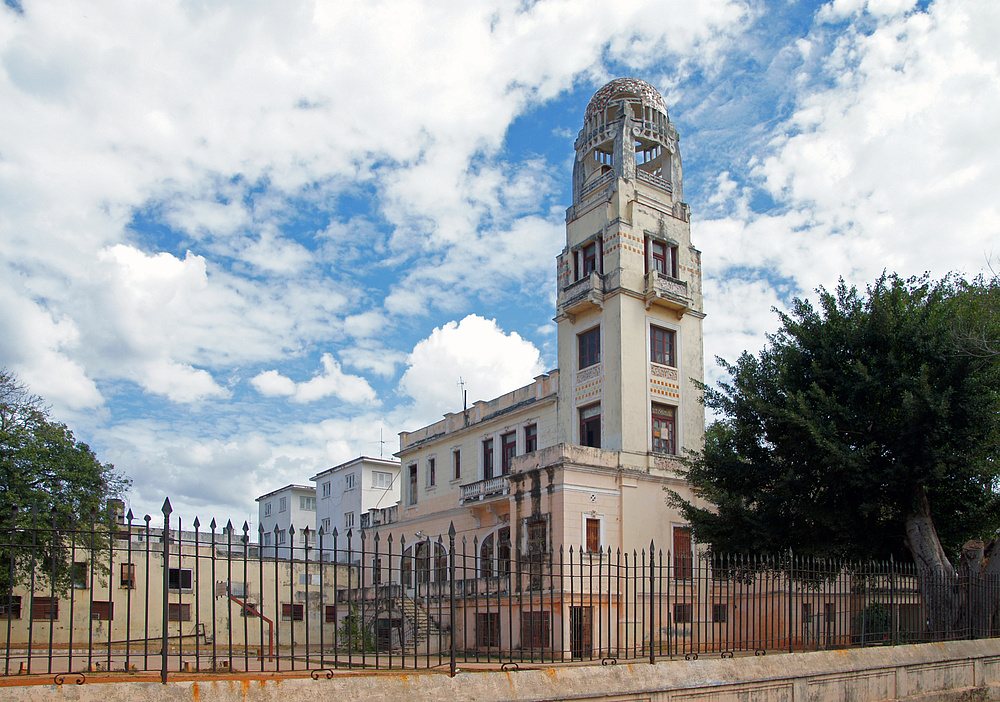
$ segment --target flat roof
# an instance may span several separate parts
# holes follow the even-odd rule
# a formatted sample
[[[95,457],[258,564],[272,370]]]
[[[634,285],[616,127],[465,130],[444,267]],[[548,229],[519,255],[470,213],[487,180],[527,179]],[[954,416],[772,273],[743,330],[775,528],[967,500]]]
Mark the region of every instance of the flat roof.
[[[381,458],[375,458],[362,455],[346,462],[319,472],[310,479],[315,480],[323,476],[345,468],[351,467],[359,463],[366,462],[372,463],[384,467],[401,468],[401,463],[397,460]]]
[[[265,494],[258,497],[255,501],[259,501],[263,499],[284,491],[296,489],[306,491],[315,492],[315,486],[309,486],[294,484],[290,484]]]

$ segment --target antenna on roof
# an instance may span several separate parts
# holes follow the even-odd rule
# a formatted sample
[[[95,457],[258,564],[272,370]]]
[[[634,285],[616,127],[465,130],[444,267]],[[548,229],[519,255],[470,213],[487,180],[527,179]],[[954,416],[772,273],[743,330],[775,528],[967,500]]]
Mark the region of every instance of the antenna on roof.
[[[385,442],[383,438],[383,429],[384,428],[380,427],[380,437],[379,441],[380,447],[380,458],[384,457],[384,448]]]
[[[459,382],[456,384],[460,386],[462,391],[463,401],[463,412],[467,410],[467,392],[465,389],[465,384],[464,379],[460,376]]]

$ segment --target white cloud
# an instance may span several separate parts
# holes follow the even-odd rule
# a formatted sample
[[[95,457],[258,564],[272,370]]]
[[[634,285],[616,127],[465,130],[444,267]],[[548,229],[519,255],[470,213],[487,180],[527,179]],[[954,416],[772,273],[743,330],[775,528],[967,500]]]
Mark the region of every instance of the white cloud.
[[[274,370],[262,372],[249,381],[257,391],[266,396],[289,396],[297,403],[308,403],[332,396],[348,403],[371,403],[377,401],[376,393],[363,377],[346,374],[342,371],[340,364],[329,354],[324,354],[321,360],[323,371],[307,381],[298,384]]]
[[[470,403],[480,399],[488,400],[524,385],[543,372],[538,348],[515,333],[505,334],[495,321],[472,314],[457,322],[453,321],[433,330],[427,338],[417,343],[407,361],[408,367],[400,380],[400,390],[414,399],[412,415],[414,422],[436,421],[443,413],[459,411],[462,399],[459,382],[464,380]]]

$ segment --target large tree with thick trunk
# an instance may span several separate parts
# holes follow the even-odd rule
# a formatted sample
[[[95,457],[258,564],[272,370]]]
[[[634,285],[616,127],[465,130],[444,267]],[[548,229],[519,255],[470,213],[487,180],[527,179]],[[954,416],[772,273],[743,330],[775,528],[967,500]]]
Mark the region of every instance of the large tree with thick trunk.
[[[705,403],[720,418],[708,429],[704,451],[688,460],[687,477],[714,506],[706,509],[678,500],[698,539],[718,552],[773,552],[791,549],[800,554],[861,559],[902,558],[916,563],[928,604],[931,630],[945,634],[960,624],[960,603],[952,588],[932,587],[932,583],[955,578],[952,560],[967,540],[994,532],[1000,524],[1000,356],[978,352],[978,340],[993,338],[1000,323],[1000,287],[996,281],[947,279],[937,282],[884,275],[863,292],[842,282],[832,293],[820,288],[818,305],[796,299],[789,314],[779,314],[781,326],[757,356],[745,352],[734,365],[720,360],[731,380],[705,391]]]

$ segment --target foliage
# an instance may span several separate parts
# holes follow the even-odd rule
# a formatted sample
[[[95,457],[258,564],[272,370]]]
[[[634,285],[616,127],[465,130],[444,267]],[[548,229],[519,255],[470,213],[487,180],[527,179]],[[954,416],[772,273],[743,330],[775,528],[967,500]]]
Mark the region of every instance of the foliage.
[[[862,559],[907,558],[916,546],[907,536],[907,525],[928,506],[945,552],[955,554],[966,539],[992,532],[1000,522],[1000,502],[996,489],[1000,465],[1000,355],[982,353],[982,340],[999,338],[1000,289],[996,280],[967,282],[950,278],[937,282],[883,275],[863,293],[841,281],[833,293],[820,288],[818,307],[796,298],[789,314],[779,314],[781,326],[757,357],[745,352],[734,365],[720,360],[732,380],[705,392],[705,404],[721,416],[707,431],[704,449],[688,461],[686,476],[713,507],[703,508],[673,497],[691,522],[696,537],[717,551],[777,552],[792,548],[797,554]]]
[[[366,627],[362,616],[357,607],[352,606],[338,629],[337,636],[338,645],[341,650],[358,653],[365,652],[375,652],[376,648],[375,637]]]
[[[7,593],[13,584],[25,581],[32,576],[43,577],[59,592],[65,592],[71,584],[73,575],[70,560],[89,560],[90,551],[107,542],[101,535],[106,529],[92,528],[92,521],[107,519],[107,500],[122,495],[129,482],[111,464],[101,463],[90,448],[77,440],[65,425],[51,421],[41,399],[33,394],[9,371],[0,368],[0,593]]]

